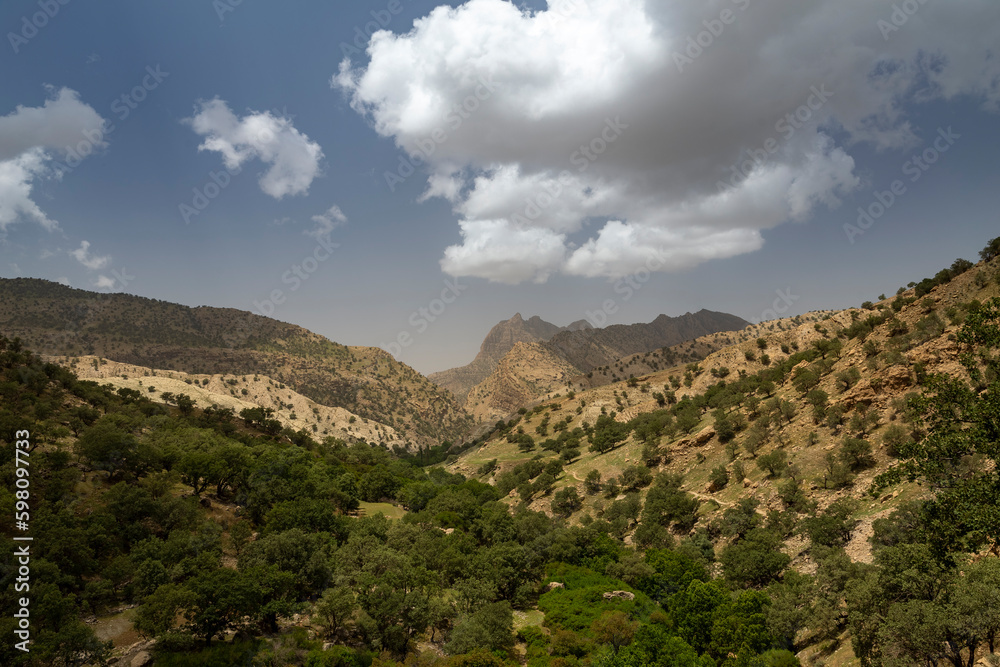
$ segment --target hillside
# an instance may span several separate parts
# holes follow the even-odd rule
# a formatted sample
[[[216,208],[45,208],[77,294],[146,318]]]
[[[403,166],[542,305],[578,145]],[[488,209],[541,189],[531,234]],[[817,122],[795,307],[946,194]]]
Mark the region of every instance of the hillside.
[[[135,390],[155,401],[176,404],[176,396],[183,394],[189,396],[199,408],[217,407],[232,410],[238,415],[243,409],[260,407],[274,411],[273,417],[285,427],[297,431],[304,430],[319,438],[332,437],[348,442],[363,441],[373,444],[406,448],[406,440],[394,429],[378,422],[361,417],[341,407],[330,407],[314,401],[265,375],[260,374],[237,376],[193,374],[131,365],[91,356],[77,358],[43,357],[48,361],[66,366],[82,380],[94,380],[102,385]]]
[[[607,365],[596,367],[587,373],[585,377],[574,378],[581,388],[595,387],[624,380],[630,377],[650,374],[676,366],[701,361],[710,354],[726,347],[760,337],[774,331],[781,331],[823,319],[832,315],[836,311],[815,311],[793,317],[767,321],[754,325],[749,325],[737,331],[722,331],[705,335],[657,350],[625,356]]]
[[[1000,243],[987,264],[953,267],[877,303],[772,322],[737,334],[706,358],[591,388],[575,385],[570,369],[517,368],[508,386],[525,377],[563,385],[543,402],[535,400],[470,444],[409,455],[349,440],[395,438],[391,431],[319,405],[262,375],[198,374],[128,365],[96,356],[48,362],[0,335],[0,469],[7,480],[0,496],[19,517],[0,530],[5,553],[14,555],[18,537],[31,537],[31,653],[23,656],[8,642],[0,647],[1,664],[230,664],[494,666],[592,664],[752,667],[876,665],[880,655],[900,656],[896,664],[936,664],[990,665],[975,658],[994,652],[1000,602],[996,431],[1000,389]],[[545,344],[518,342],[497,366],[543,353]],[[236,412],[249,401],[271,405],[282,423]],[[8,586],[0,594],[9,609],[25,605]],[[916,613],[922,641],[912,643]],[[0,621],[13,634],[16,618]]]
[[[739,518],[768,531],[791,569],[817,578],[809,586],[831,585],[838,572],[879,562],[877,551],[886,544],[887,518],[903,521],[905,512],[933,497],[926,487],[902,482],[872,496],[877,481],[928,435],[915,397],[933,391],[935,374],[968,380],[957,335],[985,301],[1000,296],[1000,261],[971,265],[959,262],[934,277],[900,289],[896,296],[842,311],[827,311],[760,325],[740,334],[718,334],[725,343],[696,363],[665,364],[682,354],[640,356],[611,365],[619,381],[590,388],[579,382],[524,406],[482,445],[461,455],[448,469],[490,482],[512,505],[564,516],[581,526],[601,524],[627,543],[645,549],[683,541],[712,546],[715,554],[737,551],[743,534],[727,527]],[[831,609],[810,611],[795,644],[802,664],[846,664],[867,647],[851,637],[842,587],[816,590],[813,594]],[[724,559],[714,564],[716,576],[730,576],[735,565]],[[676,516],[659,504],[666,495],[675,507],[691,507]],[[952,462],[957,474],[967,474],[975,459]],[[821,533],[820,525],[836,526],[836,537]]]
[[[578,370],[554,354],[544,344],[518,342],[503,358],[487,378],[473,388],[467,397],[466,408],[478,421],[491,423],[496,420],[506,418],[519,407],[560,386],[578,374]]]
[[[451,392],[461,401],[465,401],[471,389],[486,380],[497,367],[503,357],[519,342],[528,343],[547,341],[560,332],[586,329],[590,326],[584,319],[564,327],[560,327],[546,322],[536,315],[525,321],[518,312],[510,319],[499,323],[492,328],[483,341],[479,352],[473,361],[468,365],[439,372],[428,375],[428,379]]]
[[[45,281],[28,279],[0,280],[0,334],[19,338],[38,353],[70,359],[91,355],[135,366],[200,375],[265,375],[319,404],[344,410],[392,429],[412,445],[437,445],[444,439],[461,439],[471,425],[470,418],[454,399],[420,374],[378,348],[341,346],[305,329],[243,311],[206,307],[195,308],[123,294],[96,294]]]

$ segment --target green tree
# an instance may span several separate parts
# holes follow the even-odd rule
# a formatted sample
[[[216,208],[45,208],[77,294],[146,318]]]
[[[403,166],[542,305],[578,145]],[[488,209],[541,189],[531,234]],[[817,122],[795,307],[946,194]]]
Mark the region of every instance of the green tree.
[[[756,463],[759,469],[767,472],[769,477],[781,477],[788,466],[787,461],[787,452],[782,449],[777,449],[765,455],[762,455],[757,458]]]
[[[160,586],[144,600],[136,613],[134,623],[135,628],[148,637],[154,637],[162,634],[174,628],[178,615],[195,606],[197,597],[194,592],[177,584],[167,583]]]
[[[601,490],[601,474],[597,469],[593,469],[588,472],[584,481],[585,490],[588,495],[593,495],[599,493]]]
[[[967,379],[935,375],[928,378],[926,394],[909,399],[909,403],[919,426],[926,426],[929,432],[922,441],[902,446],[900,463],[876,479],[879,489],[902,479],[922,480],[938,493],[925,507],[925,518],[940,556],[956,550],[975,551],[985,545],[1000,549],[1000,459],[1000,424],[995,417],[1000,411],[1000,358],[997,353],[1000,343],[1000,298],[995,297],[980,308],[970,312],[957,338],[962,347],[961,361],[968,375]]]
[[[512,651],[514,643],[512,607],[508,601],[503,601],[484,604],[471,614],[459,617],[456,622],[446,649],[451,655],[468,653],[476,649],[483,649],[508,653]]]
[[[729,545],[723,551],[720,558],[727,581],[738,587],[762,587],[776,579],[790,562],[790,557],[781,551],[782,541],[780,536],[768,530],[757,528],[748,532],[744,539]]]
[[[621,611],[616,610],[612,611],[605,611],[599,618],[595,619],[591,626],[591,631],[598,642],[602,644],[610,645],[615,652],[631,643],[639,627],[639,623],[630,619],[628,615]]]
[[[550,507],[555,515],[567,518],[582,507],[583,502],[575,487],[565,487],[555,493]]]

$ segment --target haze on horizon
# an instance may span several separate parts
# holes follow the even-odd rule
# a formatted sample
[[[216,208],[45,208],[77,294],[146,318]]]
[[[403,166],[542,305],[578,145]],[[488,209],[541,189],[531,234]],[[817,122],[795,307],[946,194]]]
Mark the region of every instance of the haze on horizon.
[[[311,329],[343,344],[383,346],[405,339],[397,358],[426,373],[469,363],[489,328],[517,312],[551,322],[632,323],[707,309],[758,320],[779,299],[788,314],[853,305],[934,273],[957,257],[973,258],[985,239],[996,236],[1000,138],[1000,6],[989,0],[922,2],[715,0],[708,2],[604,0],[325,3],[309,0],[291,7],[260,3],[67,3],[40,20],[38,0],[11,0],[0,8],[0,277],[33,276],[96,291],[121,291],[179,303],[248,309]]]

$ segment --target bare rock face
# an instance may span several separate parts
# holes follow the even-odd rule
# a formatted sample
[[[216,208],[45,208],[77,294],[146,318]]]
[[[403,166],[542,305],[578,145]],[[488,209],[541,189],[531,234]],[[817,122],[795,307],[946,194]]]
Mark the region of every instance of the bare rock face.
[[[150,653],[146,651],[141,651],[132,657],[128,667],[145,667],[153,663],[153,659]]]
[[[632,593],[627,591],[619,591],[611,591],[603,593],[603,598],[607,600],[619,599],[628,600],[634,600],[636,596]]]
[[[469,392],[465,407],[477,420],[488,422],[504,418],[520,406],[547,392],[562,386],[568,378],[576,374],[576,369],[560,358],[554,355],[540,343],[530,343],[518,342],[503,358],[491,374]]]
[[[477,356],[469,365],[428,375],[431,381],[450,391],[461,400],[465,399],[473,388],[488,378],[495,370],[504,356],[519,343],[531,343],[547,341],[560,332],[577,330],[588,325],[583,321],[574,323],[566,327],[559,327],[534,316],[525,321],[519,313],[513,317],[494,326],[483,341]]]
[[[699,446],[702,446],[706,444],[710,441],[716,436],[716,432],[714,428],[709,427],[698,433],[695,439],[695,443]]]

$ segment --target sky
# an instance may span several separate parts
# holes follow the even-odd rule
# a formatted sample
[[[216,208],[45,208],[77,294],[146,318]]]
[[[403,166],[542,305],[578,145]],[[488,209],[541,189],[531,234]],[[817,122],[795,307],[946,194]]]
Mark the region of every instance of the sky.
[[[424,373],[469,363],[490,327],[518,312],[562,325],[585,318],[595,325],[641,322],[706,308],[756,320],[858,304],[935,273],[959,257],[972,258],[997,233],[1000,167],[1000,5],[993,0],[799,0],[592,0],[431,2],[422,0],[275,3],[258,0],[104,0],[4,0],[0,16],[0,277],[35,277],[94,291],[127,293],[190,305],[240,308],[300,325],[343,344],[379,346]]]

